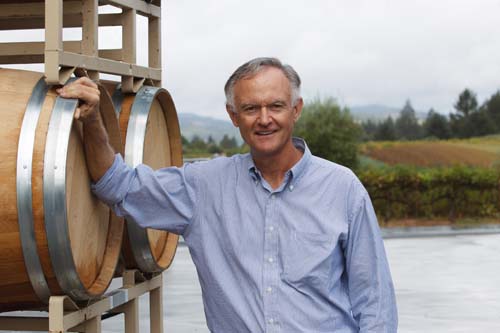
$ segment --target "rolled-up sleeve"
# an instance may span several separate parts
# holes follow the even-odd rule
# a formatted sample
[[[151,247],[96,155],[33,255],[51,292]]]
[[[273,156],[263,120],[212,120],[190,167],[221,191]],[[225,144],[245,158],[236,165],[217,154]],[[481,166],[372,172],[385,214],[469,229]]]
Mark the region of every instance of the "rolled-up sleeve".
[[[359,191],[359,199],[354,207],[350,221],[347,245],[344,250],[346,261],[349,295],[351,301],[353,316],[360,326],[360,332],[397,332],[398,318],[394,288],[386,255],[376,216],[372,204],[366,191],[362,187]]]
[[[160,169],[155,171],[145,165],[140,165],[135,168],[128,167],[124,162],[121,156],[117,154],[112,165],[98,182],[92,185],[92,189],[96,196],[111,207],[117,215],[122,216],[134,221],[142,227],[166,230],[182,235],[195,218],[196,214],[196,181],[197,169],[188,165],[180,168],[172,167]]]

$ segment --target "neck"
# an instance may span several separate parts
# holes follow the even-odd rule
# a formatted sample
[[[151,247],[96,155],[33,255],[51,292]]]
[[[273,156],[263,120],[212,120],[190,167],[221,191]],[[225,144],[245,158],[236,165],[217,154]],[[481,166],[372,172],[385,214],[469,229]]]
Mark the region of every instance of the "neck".
[[[286,173],[289,170],[299,161],[303,154],[304,153],[299,150],[291,143],[284,150],[278,154],[272,155],[256,156],[253,152],[252,155],[255,165],[265,179],[273,189],[278,188],[283,181]]]

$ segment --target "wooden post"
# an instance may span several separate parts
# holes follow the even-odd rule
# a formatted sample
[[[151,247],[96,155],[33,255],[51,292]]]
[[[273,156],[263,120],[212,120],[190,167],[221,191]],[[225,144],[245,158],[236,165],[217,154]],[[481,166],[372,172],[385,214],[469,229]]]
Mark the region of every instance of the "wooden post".
[[[134,298],[124,305],[123,310],[124,315],[125,319],[125,333],[135,333],[139,332],[139,310],[138,312],[139,298]],[[123,283],[124,287],[129,287],[135,285],[136,281],[135,280],[135,276],[136,270],[126,270],[123,276]]]
[[[63,7],[62,0],[47,0],[45,6],[45,76],[50,81],[60,82],[59,73],[59,53],[63,48],[62,36],[63,24]]]
[[[97,316],[85,322],[84,327],[84,332],[87,333],[101,333],[101,316]]]
[[[163,302],[162,295],[163,287],[161,284],[159,287],[154,289],[150,291],[149,297],[150,307],[150,327],[151,333],[163,333]]]
[[[123,9],[122,20],[122,61],[130,63],[136,63],[136,9]],[[134,87],[134,80],[133,76],[122,76],[121,85],[122,83],[122,90],[132,92],[138,91]]]
[[[161,56],[161,17],[149,17],[148,20],[148,65],[149,67],[161,69],[161,65],[162,61]],[[155,82],[155,86],[161,86],[161,80]]]
[[[98,56],[98,0],[83,0],[82,9],[83,9],[82,18],[82,42],[81,46],[82,50],[82,54],[94,57]],[[99,72],[95,71],[87,71],[87,75],[94,80],[99,80]]]

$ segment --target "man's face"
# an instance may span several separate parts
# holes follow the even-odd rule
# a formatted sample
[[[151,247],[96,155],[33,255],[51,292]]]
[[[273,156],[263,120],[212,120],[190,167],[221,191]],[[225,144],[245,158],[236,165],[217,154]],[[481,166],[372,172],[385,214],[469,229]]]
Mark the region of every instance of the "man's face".
[[[273,67],[267,67],[258,72],[255,76],[238,81],[235,85],[233,90],[234,102],[234,110],[227,106],[228,113],[234,125],[239,128],[243,139],[250,146],[253,157],[268,157],[277,156],[281,153],[286,151],[287,145],[292,145],[291,138],[295,122],[299,118],[303,103],[301,98],[293,107],[292,103],[290,83],[281,70]]]

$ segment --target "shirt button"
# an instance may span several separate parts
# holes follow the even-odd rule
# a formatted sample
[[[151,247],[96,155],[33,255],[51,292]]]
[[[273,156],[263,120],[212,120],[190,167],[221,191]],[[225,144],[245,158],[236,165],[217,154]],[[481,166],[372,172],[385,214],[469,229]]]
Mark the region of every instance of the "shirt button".
[[[271,197],[271,199],[275,199],[275,194],[272,194]]]
[[[269,263],[273,263],[274,261],[275,260],[271,257],[269,257],[268,260]]]
[[[273,232],[274,231],[274,227],[272,226],[270,226],[269,229],[270,232]]]
[[[273,318],[269,318],[268,321],[269,324],[273,324],[274,323],[274,319]]]
[[[266,290],[268,293],[271,293],[273,289],[271,288],[273,287],[267,287]]]
[[[290,185],[289,188],[290,191],[293,191],[294,187],[293,185]]]

